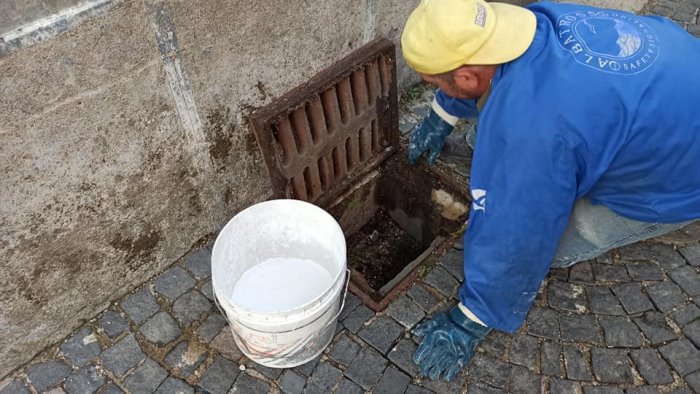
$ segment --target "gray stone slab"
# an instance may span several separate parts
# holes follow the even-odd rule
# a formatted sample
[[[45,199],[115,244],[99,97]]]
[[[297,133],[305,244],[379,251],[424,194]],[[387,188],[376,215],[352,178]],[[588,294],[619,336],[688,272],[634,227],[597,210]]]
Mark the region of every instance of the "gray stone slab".
[[[642,286],[638,283],[632,282],[630,283],[625,283],[613,286],[612,289],[613,293],[617,296],[622,305],[628,314],[636,314],[655,309],[647,295],[642,292]]]
[[[434,392],[430,390],[422,387],[411,384],[410,384],[407,389],[405,394],[431,394]]]
[[[651,244],[650,247],[654,260],[658,262],[661,267],[665,270],[669,270],[685,265],[685,261],[677,251],[671,245],[659,244]]]
[[[6,386],[0,390],[0,394],[31,394],[31,393],[24,382],[18,380],[14,380]]]
[[[567,378],[572,380],[591,381],[593,377],[590,366],[585,355],[581,349],[573,346],[563,346],[562,353],[564,357],[564,362],[566,370],[566,374]]]
[[[467,392],[471,394],[498,394],[505,393],[504,390],[491,387],[483,383],[479,382],[474,382],[469,384]]]
[[[562,377],[564,372],[561,363],[561,345],[554,342],[545,341],[542,346],[541,351],[541,374],[558,377]]]
[[[310,376],[313,371],[320,360],[321,356],[318,356],[318,357],[308,362],[294,368],[294,371],[299,373],[306,377]]]
[[[101,348],[97,338],[90,327],[85,326],[60,345],[60,349],[64,356],[76,367],[80,367],[96,357],[101,353]]]
[[[213,394],[227,394],[240,372],[238,365],[237,365],[231,361],[220,356],[216,356],[213,362],[202,375],[201,379],[197,383],[198,387],[204,391]]]
[[[503,332],[492,330],[486,337],[486,338],[477,345],[477,349],[487,354],[499,359],[503,357],[510,343],[512,336]]]
[[[221,330],[227,323],[224,317],[216,311],[209,315],[205,321],[197,328],[196,333],[197,337],[205,343],[211,342],[214,338]]]
[[[626,383],[630,384],[634,382],[634,375],[629,362],[626,350],[610,349],[606,349],[592,348],[591,353],[592,365],[594,374],[597,380],[604,383],[610,383],[621,384]]]
[[[359,386],[353,382],[346,378],[343,378],[335,394],[363,394],[364,390]]]
[[[699,371],[686,376],[685,380],[691,390],[692,389],[694,392],[699,393],[700,391],[700,371]]]
[[[195,278],[200,279],[205,279],[211,277],[211,252],[208,248],[204,248],[199,250],[187,257],[185,263],[185,267],[192,273]]]
[[[201,293],[207,297],[210,301],[214,302],[214,295],[212,286],[212,282],[209,280],[201,284],[200,289]]]
[[[568,268],[550,268],[549,275],[550,278],[557,279],[565,282],[568,281],[569,277],[569,273],[570,269]]]
[[[26,374],[33,387],[38,391],[44,391],[57,384],[65,378],[71,373],[71,368],[63,362],[59,360],[51,360],[31,365],[26,371]]]
[[[279,386],[283,393],[288,394],[301,394],[306,384],[306,379],[292,370],[285,370],[280,381]]]
[[[183,381],[172,377],[167,377],[161,384],[156,391],[156,394],[193,394],[195,389]]]
[[[686,298],[681,289],[675,284],[669,281],[659,283],[649,286],[645,289],[652,301],[661,312],[668,312],[677,306],[685,302]]]
[[[589,283],[594,281],[593,271],[592,270],[591,263],[587,261],[575,264],[571,267],[569,273],[569,281],[576,283]]]
[[[696,347],[700,348],[700,320],[696,320],[696,321],[685,326],[682,330],[683,334],[692,342],[694,343]]]
[[[127,322],[117,311],[109,310],[99,319],[98,324],[101,330],[110,338],[114,338],[123,332],[128,331],[129,327]]]
[[[350,313],[354,311],[356,307],[362,304],[362,301],[356,296],[352,293],[348,292],[341,313],[339,316],[339,321],[343,321]]]
[[[635,387],[631,387],[626,390],[626,394],[659,394],[660,392],[659,388],[652,386],[633,386]]]
[[[196,290],[191,290],[180,297],[173,303],[173,316],[185,326],[189,326],[193,322],[200,319],[203,315],[211,309],[212,305],[207,298]]]
[[[170,300],[173,301],[193,287],[196,283],[194,279],[187,271],[180,267],[172,267],[157,277],[154,281],[154,287],[156,291]]]
[[[111,382],[99,391],[99,394],[120,394],[124,393],[115,383]]]
[[[648,261],[653,260],[652,250],[649,244],[642,242],[638,242],[632,244],[621,247],[615,250],[619,255],[621,260],[626,261]]]
[[[677,336],[668,324],[664,315],[658,312],[648,312],[641,316],[633,318],[634,323],[639,327],[652,345],[656,345],[676,339]]]
[[[672,318],[678,325],[683,326],[695,320],[700,318],[700,309],[694,304],[689,304],[674,311],[671,315]]]
[[[144,338],[150,342],[160,345],[164,345],[169,343],[178,338],[181,333],[181,330],[173,318],[167,313],[167,312],[163,311],[158,313],[146,321],[140,328],[140,330]]]
[[[669,271],[668,273],[669,277],[677,284],[678,284],[687,295],[692,296],[696,296],[700,295],[700,276],[693,267],[685,266]]]
[[[626,267],[623,265],[597,264],[592,264],[592,269],[596,280],[604,282],[625,282],[629,281],[629,276],[628,276]]]
[[[374,394],[403,394],[407,388],[412,378],[392,366],[387,367],[374,390]]]
[[[509,359],[511,363],[523,366],[534,371],[538,362],[539,356],[538,341],[536,338],[522,334],[516,334],[513,338],[511,344]]]
[[[403,295],[390,304],[386,311],[386,313],[406,328],[409,329],[413,327],[425,317],[425,312],[415,303],[405,295]]]
[[[585,342],[593,344],[602,344],[602,337],[598,323],[592,315],[581,315],[571,314],[573,315],[561,314],[560,319],[561,338],[565,341],[578,342]]]
[[[609,317],[600,319],[600,324],[603,329],[606,347],[631,348],[635,348],[643,346],[643,337],[637,326],[632,322],[626,318]]]
[[[207,354],[205,350],[199,346],[189,344],[185,340],[176,345],[166,356],[164,360],[166,364],[172,368],[179,377],[188,378],[199,366],[206,358]]]
[[[387,362],[380,353],[369,347],[364,347],[350,365],[345,372],[345,376],[362,387],[364,390],[368,390],[378,382],[387,364]]]
[[[381,316],[358,332],[358,336],[377,349],[383,354],[387,354],[402,335],[404,331],[403,327],[387,316]]]
[[[374,315],[374,312],[365,306],[364,305],[360,305],[351,313],[343,321],[343,326],[351,332],[356,334],[358,331],[368,319]]]
[[[553,339],[559,339],[560,335],[559,314],[554,310],[548,308],[532,307],[527,318],[527,332],[532,335],[544,338]]]
[[[624,391],[620,388],[612,386],[600,386],[584,385],[583,388],[584,394],[624,394]]]
[[[133,334],[129,334],[122,339],[117,343],[108,348],[101,354],[100,358],[103,366],[117,376],[121,376],[130,369],[140,363],[146,356],[142,351]]]
[[[211,341],[209,346],[214,349],[224,357],[234,361],[239,361],[243,355],[236,344],[231,330],[229,326],[224,326],[216,337]]]
[[[443,268],[439,266],[436,266],[427,274],[423,280],[424,283],[434,288],[446,297],[450,297],[456,290],[459,286],[459,282]]]
[[[691,266],[700,267],[700,244],[691,244],[693,245],[688,245],[679,249],[679,251],[681,254],[688,262]]]
[[[336,342],[332,344],[328,355],[331,359],[344,366],[346,366],[350,364],[360,350],[360,345],[351,339],[346,334],[341,334]]]
[[[270,385],[264,381],[251,376],[245,373],[240,373],[231,389],[230,393],[251,394],[266,394],[270,392]]]
[[[510,375],[510,365],[491,357],[481,354],[475,354],[469,366],[469,375],[470,379],[475,379],[496,387],[503,389],[507,388]]]
[[[443,379],[433,380],[427,378],[423,378],[420,384],[426,388],[436,393],[443,394],[456,394],[464,392],[464,388],[467,378],[466,379],[467,373],[459,373],[452,381],[448,382]]]
[[[463,252],[455,249],[450,249],[441,259],[439,263],[442,266],[456,279],[460,282],[464,282],[464,265]]]
[[[541,393],[542,380],[540,376],[535,374],[531,371],[524,367],[518,366],[512,366],[511,371],[511,382],[510,384],[511,392],[515,394],[526,394]]]
[[[259,372],[272,380],[276,380],[282,374],[283,370],[283,369],[278,368],[274,368],[263,366],[264,365],[254,364],[253,369]]]
[[[137,324],[140,324],[157,312],[160,308],[155,298],[147,287],[143,287],[135,293],[124,298],[120,305],[130,319]]]
[[[150,393],[155,391],[159,386],[168,376],[168,372],[156,362],[148,357],[144,362],[124,378],[124,385],[131,393]]]
[[[586,293],[590,310],[594,314],[613,315],[624,316],[625,312],[621,305],[608,286],[588,286],[586,289]]]
[[[553,393],[562,394],[581,394],[582,392],[580,383],[574,381],[559,379],[551,379],[549,386],[549,392]]]
[[[663,273],[660,267],[656,263],[652,262],[631,262],[626,265],[627,270],[629,275],[633,280],[638,281],[659,281],[664,279]]]
[[[700,351],[694,347],[692,343],[686,339],[680,339],[658,348],[660,352],[667,361],[671,364],[672,368],[682,376],[684,376],[700,369]]]
[[[420,307],[425,311],[428,312],[437,306],[441,301],[441,300],[428,290],[420,284],[416,283],[407,291],[407,295]]]
[[[580,313],[584,313],[588,310],[583,287],[580,285],[554,280],[549,283],[548,290],[548,300],[551,307],[555,309]]]
[[[74,372],[66,378],[64,385],[65,393],[72,394],[76,394],[93,393],[105,383],[106,379],[104,375],[92,365],[88,365]]]
[[[317,393],[330,393],[334,387],[338,384],[344,373],[330,364],[330,363],[321,361],[316,367],[308,380],[306,388],[304,392],[312,394]]]
[[[407,339],[403,339],[389,352],[388,356],[389,360],[403,371],[413,378],[418,375],[418,368],[412,359],[413,355],[417,348],[417,345],[411,340]]]
[[[647,383],[651,385],[658,385],[669,384],[673,382],[673,376],[668,365],[657,353],[655,349],[635,349],[630,352],[630,356],[634,363],[637,370]]]

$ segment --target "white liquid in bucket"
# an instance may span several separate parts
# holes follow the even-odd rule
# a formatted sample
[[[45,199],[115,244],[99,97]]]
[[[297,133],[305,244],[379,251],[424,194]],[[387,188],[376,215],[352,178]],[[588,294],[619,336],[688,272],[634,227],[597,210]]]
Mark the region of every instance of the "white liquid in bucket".
[[[331,286],[332,279],[329,272],[320,265],[311,260],[294,258],[270,258],[246,271],[237,282],[233,290],[232,300],[239,305],[247,309],[265,312],[275,312],[289,310],[305,305],[318,297]]]

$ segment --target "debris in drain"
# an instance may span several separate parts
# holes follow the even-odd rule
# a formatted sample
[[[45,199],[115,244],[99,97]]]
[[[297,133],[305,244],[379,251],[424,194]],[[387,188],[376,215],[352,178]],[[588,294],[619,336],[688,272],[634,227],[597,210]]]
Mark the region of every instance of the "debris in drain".
[[[391,280],[402,271],[407,264],[419,256],[425,248],[420,243],[406,232],[384,211],[380,209],[370,221],[348,239],[348,266],[362,274],[368,285],[376,291]]]
[[[468,212],[468,209],[466,205],[458,201],[449,193],[441,189],[433,189],[431,194],[432,198],[432,201],[440,206],[442,216],[449,220],[456,220],[460,217]]]

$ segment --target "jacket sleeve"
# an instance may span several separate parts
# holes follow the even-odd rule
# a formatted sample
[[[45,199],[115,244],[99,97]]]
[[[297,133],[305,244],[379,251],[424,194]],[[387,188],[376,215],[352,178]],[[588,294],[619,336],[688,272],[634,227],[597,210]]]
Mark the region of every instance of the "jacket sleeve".
[[[454,126],[458,119],[469,118],[475,118],[478,116],[478,112],[475,99],[459,99],[453,98],[447,95],[439,89],[436,89],[435,98],[432,104],[433,110],[444,120]]]
[[[571,143],[555,133],[530,132],[533,123],[520,119],[508,123],[496,121],[495,129],[487,127],[494,122],[480,124],[470,182],[473,201],[464,243],[464,258],[465,280],[460,293],[461,302],[490,328],[513,332],[521,326],[545,276],[548,271],[559,240],[565,228],[576,197],[578,161]],[[500,131],[509,128],[506,133]]]

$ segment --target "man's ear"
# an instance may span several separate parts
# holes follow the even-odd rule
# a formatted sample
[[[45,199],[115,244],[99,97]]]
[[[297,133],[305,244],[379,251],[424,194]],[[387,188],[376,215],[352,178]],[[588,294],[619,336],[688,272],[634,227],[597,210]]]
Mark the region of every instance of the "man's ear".
[[[475,69],[471,67],[467,66],[462,66],[455,70],[453,73],[454,82],[459,89],[463,91],[469,92],[473,92],[477,90],[479,86],[479,76]]]

